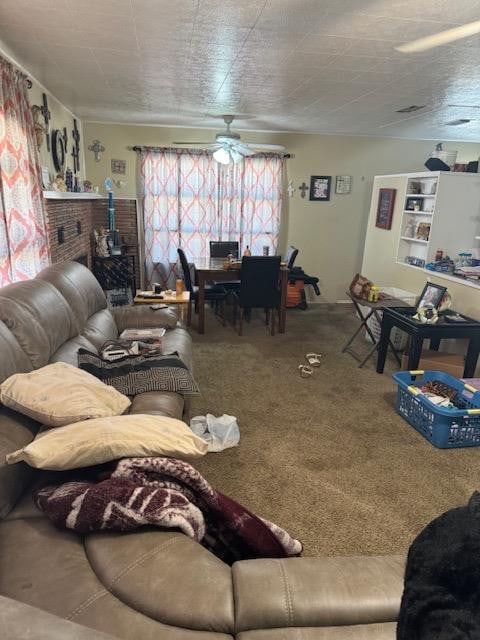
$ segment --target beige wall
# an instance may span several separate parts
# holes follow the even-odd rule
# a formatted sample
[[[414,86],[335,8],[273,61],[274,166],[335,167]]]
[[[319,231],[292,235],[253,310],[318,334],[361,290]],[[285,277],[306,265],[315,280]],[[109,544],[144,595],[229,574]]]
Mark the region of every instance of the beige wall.
[[[308,273],[319,277],[322,296],[318,301],[331,302],[345,299],[344,291],[354,275],[361,267],[373,178],[377,174],[424,171],[423,163],[434,146],[433,141],[415,141],[379,138],[299,134],[245,133],[241,136],[246,140],[282,143],[295,157],[287,160],[288,179],[297,187],[304,181],[309,185],[310,175],[332,175],[331,202],[311,202],[301,198],[298,189],[292,198],[286,197],[285,213],[281,233],[281,250],[291,243],[300,248],[298,262]],[[209,141],[214,139],[214,132],[210,130],[177,129],[146,126],[133,126],[85,122],[84,127],[84,140],[87,147],[95,137],[107,148],[99,163],[95,163],[92,152],[85,151],[87,178],[101,187],[106,176],[111,175],[110,162],[111,158],[125,159],[127,163],[126,185],[115,192],[120,196],[136,196],[136,153],[127,150],[127,146],[140,145],[171,145],[174,140]],[[480,144],[450,143],[446,147],[459,149],[458,161],[478,159],[480,153]],[[353,175],[353,186],[351,195],[335,195],[334,190],[334,177],[342,174]]]

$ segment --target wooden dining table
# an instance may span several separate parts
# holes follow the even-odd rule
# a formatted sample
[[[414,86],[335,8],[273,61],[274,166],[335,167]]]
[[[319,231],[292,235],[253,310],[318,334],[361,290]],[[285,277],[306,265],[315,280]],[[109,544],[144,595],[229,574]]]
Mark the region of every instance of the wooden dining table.
[[[197,301],[198,311],[198,333],[204,334],[205,330],[205,285],[213,282],[230,281],[240,280],[241,265],[225,267],[221,261],[205,259],[206,260],[194,260],[196,283],[198,287],[198,297]],[[282,263],[280,269],[280,275],[279,282],[281,294],[279,313],[279,333],[285,333],[286,325],[286,308],[288,277],[289,269]]]

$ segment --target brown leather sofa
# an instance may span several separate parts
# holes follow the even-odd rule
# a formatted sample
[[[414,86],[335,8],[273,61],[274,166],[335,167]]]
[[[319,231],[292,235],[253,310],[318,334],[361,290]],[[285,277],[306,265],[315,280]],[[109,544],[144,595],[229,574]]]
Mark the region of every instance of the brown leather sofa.
[[[4,464],[5,454],[29,443],[40,428],[36,422],[0,406],[0,625],[2,638],[105,638],[102,632],[123,640],[224,640],[234,637],[240,640],[393,640],[403,581],[403,557],[296,558],[241,561],[229,567],[197,543],[175,530],[144,529],[130,534],[98,533],[83,537],[55,528],[32,503],[31,489],[39,475],[23,464],[8,466]],[[49,267],[33,280],[0,289],[0,382],[15,372],[25,372],[58,360],[76,364],[76,351],[81,345],[94,350],[127,326],[166,326],[165,346],[168,351],[178,351],[187,363],[192,364],[190,337],[172,312],[154,312],[145,307],[108,311],[102,290],[90,272],[76,262]],[[187,412],[181,395],[148,392],[133,398],[131,411],[181,417]]]

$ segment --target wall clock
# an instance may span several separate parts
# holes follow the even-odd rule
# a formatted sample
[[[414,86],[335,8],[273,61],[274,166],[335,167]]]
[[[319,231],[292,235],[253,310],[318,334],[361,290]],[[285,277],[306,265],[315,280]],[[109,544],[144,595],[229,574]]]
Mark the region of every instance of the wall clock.
[[[51,146],[52,150],[52,155],[54,166],[56,171],[63,174],[65,166],[65,147],[63,135],[58,129],[54,129],[52,133],[52,142]]]

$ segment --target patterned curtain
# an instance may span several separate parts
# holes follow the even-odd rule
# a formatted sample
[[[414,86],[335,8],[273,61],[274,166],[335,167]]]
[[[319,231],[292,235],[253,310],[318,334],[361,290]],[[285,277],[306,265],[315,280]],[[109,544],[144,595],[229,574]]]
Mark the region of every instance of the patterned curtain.
[[[25,76],[6,61],[0,57],[0,287],[12,282],[32,278],[50,263],[47,224],[41,188],[40,170],[32,116]]]
[[[141,152],[140,175],[142,183],[145,241],[146,275],[147,284],[157,281],[172,287],[175,278],[182,275],[177,266],[177,247],[183,248],[189,260],[204,259],[209,257],[209,240],[238,240],[243,251],[248,244],[253,254],[261,254],[264,246],[268,246],[271,254],[276,253],[282,203],[283,157],[262,155],[246,158],[242,163],[227,165],[218,164],[210,153],[187,150],[165,149],[146,149]]]
[[[220,217],[219,240],[238,240],[243,251],[248,245],[253,255],[262,255],[263,247],[268,247],[270,255],[275,255],[277,248],[282,206],[282,190],[284,161],[282,156],[274,155],[256,155],[245,158],[242,163],[223,165],[220,175],[219,204]]]

